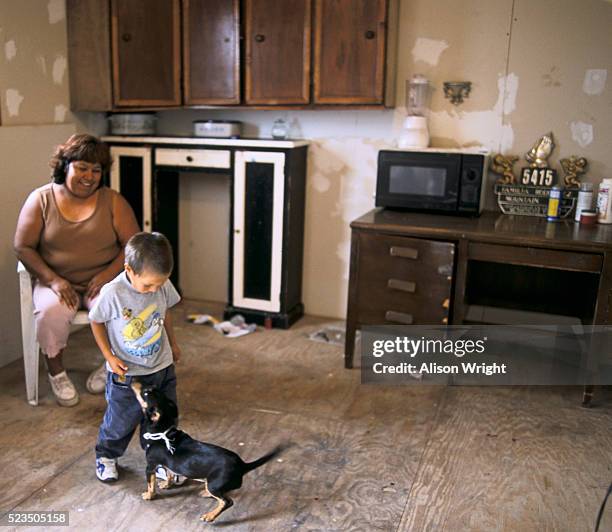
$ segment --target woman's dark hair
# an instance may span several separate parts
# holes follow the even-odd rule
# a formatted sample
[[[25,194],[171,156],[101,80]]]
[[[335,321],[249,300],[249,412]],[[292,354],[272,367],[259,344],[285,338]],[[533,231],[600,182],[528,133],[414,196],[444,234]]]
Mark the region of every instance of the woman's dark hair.
[[[172,248],[170,243],[164,235],[158,232],[140,232],[132,236],[127,243],[125,249],[125,261],[137,275],[141,275],[145,270],[151,272],[163,275],[170,275],[174,265]]]
[[[112,162],[109,146],[96,137],[88,134],[74,134],[63,144],[58,146],[49,163],[52,170],[51,176],[55,184],[62,184],[65,182],[68,165],[74,161],[83,161],[101,165],[103,176],[107,175],[110,169]]]

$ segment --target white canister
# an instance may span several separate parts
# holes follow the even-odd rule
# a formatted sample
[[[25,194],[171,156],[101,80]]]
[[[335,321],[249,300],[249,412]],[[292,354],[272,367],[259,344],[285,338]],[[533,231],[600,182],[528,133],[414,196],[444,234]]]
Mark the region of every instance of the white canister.
[[[598,223],[603,224],[612,224],[612,178],[604,178],[600,184],[597,201]]]
[[[575,216],[574,218],[576,222],[580,222],[582,210],[590,210],[592,206],[593,190],[593,185],[590,183],[581,183],[580,188],[577,199],[576,207]]]

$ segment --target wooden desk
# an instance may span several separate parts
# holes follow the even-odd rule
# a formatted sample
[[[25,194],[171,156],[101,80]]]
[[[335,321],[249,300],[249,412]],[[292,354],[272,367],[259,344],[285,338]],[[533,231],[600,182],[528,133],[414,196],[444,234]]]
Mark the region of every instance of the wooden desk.
[[[345,357],[345,367],[352,368],[356,330],[364,325],[387,324],[461,324],[474,322],[474,309],[510,309],[577,318],[584,324],[608,325],[612,320],[610,305],[612,294],[612,225],[584,226],[568,220],[549,222],[542,218],[504,215],[497,212],[485,212],[478,219],[374,209],[351,223],[352,235]]]

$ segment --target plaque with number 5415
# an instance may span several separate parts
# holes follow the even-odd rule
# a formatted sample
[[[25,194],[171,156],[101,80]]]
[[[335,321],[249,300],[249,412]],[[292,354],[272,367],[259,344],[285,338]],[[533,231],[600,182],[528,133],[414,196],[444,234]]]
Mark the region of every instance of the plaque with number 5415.
[[[521,174],[521,183],[525,185],[542,186],[552,186],[556,180],[556,170],[549,168],[529,168],[523,168]]]

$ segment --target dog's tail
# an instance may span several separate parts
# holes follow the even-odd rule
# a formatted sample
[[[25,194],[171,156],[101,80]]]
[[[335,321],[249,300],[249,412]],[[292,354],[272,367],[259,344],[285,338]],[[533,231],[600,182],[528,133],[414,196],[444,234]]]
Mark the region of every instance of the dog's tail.
[[[277,456],[285,450],[291,445],[286,443],[276,446],[272,451],[268,453],[256,460],[244,464],[245,469],[245,473],[257,468],[263,465]]]

